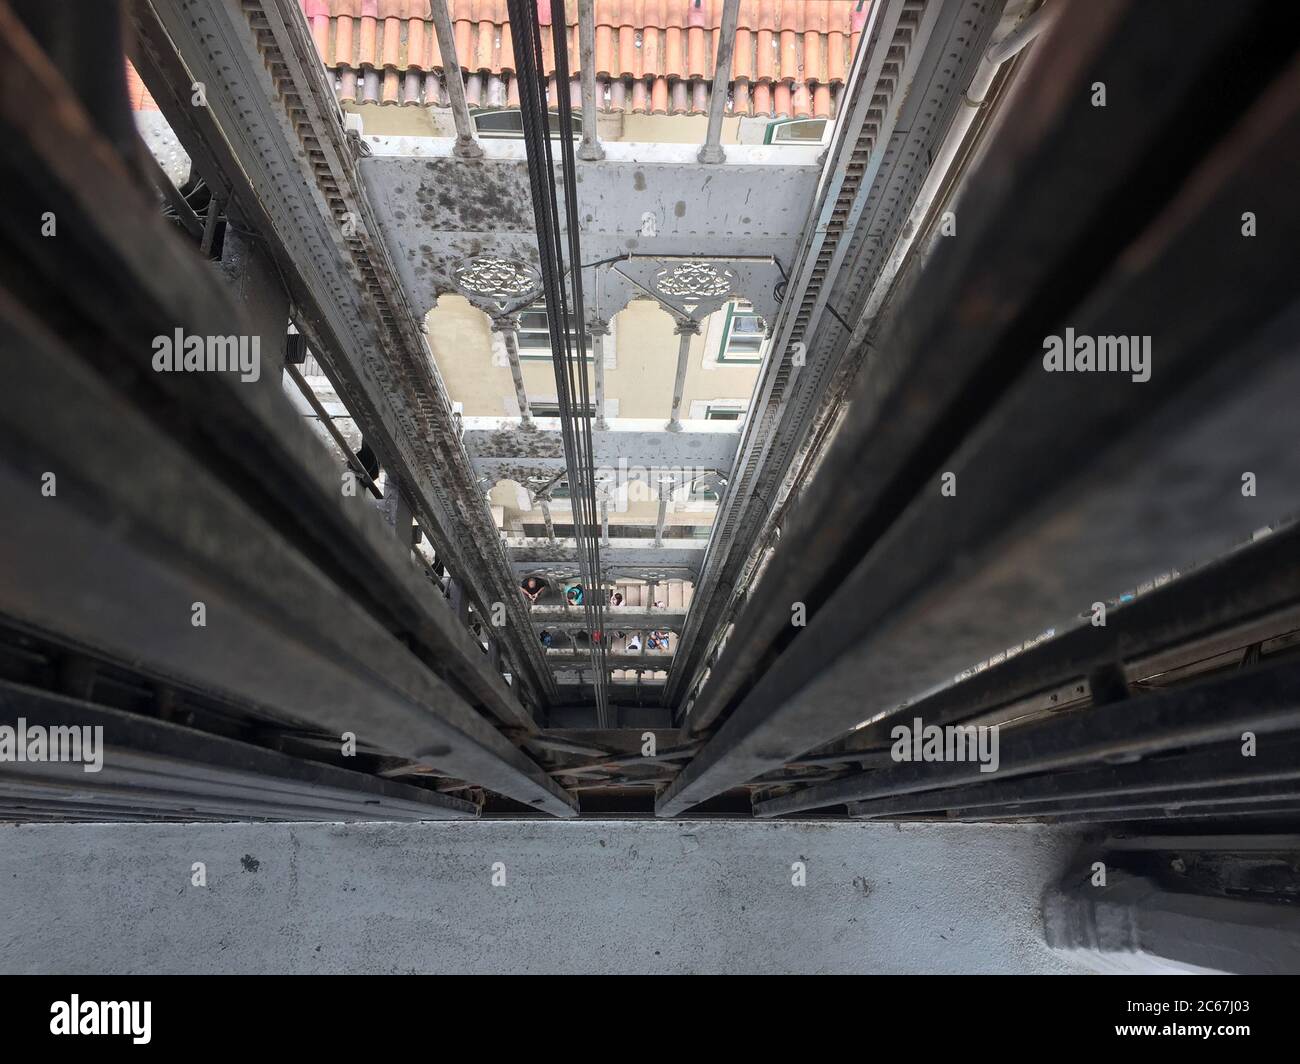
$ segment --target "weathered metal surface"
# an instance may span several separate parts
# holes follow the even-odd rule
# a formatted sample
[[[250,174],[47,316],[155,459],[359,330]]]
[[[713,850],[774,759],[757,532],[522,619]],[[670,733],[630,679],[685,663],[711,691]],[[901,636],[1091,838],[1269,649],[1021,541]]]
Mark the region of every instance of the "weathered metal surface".
[[[1173,750],[1221,744],[1220,773],[1244,778],[1252,774],[1251,759],[1240,755],[1243,731],[1291,745],[1300,726],[1300,665],[1281,663],[1227,675],[1183,688],[1161,691],[1032,722],[1001,732],[996,777],[1005,782],[1020,776],[1074,769],[1101,762],[1122,763]],[[853,801],[954,787],[961,784],[986,785],[993,775],[984,771],[988,763],[969,761],[896,762],[871,772],[810,787],[805,791],[760,802],[755,812],[768,816]],[[854,809],[869,812],[872,806],[865,804]],[[1161,785],[1158,773],[1153,773],[1156,788]]]
[[[107,817],[121,818],[124,805],[146,819],[168,815],[268,820],[397,820],[473,819],[479,814],[475,804],[429,790],[283,754],[190,728],[0,681],[0,722],[10,726],[21,716],[29,728],[102,728],[101,766],[90,774],[80,762],[0,762],[0,817],[26,820],[28,813],[57,813],[74,803],[90,811],[102,810]]]
[[[1117,806],[1129,800],[1176,808],[1185,800],[1201,800],[1200,791],[1261,784],[1300,780],[1300,738],[1273,738],[1252,758],[1241,757],[1241,740],[1186,754],[1179,753],[1116,766],[1106,765],[1047,775],[986,782],[849,803],[849,815],[867,818],[904,816],[927,811],[944,811],[951,815],[975,815],[980,819],[1035,815],[1024,811],[1030,805],[1061,813],[1082,807],[1077,802],[1104,797],[1114,799]],[[768,815],[767,803],[757,803],[756,814]]]
[[[1198,854],[1179,847],[1177,840],[1166,840],[1167,850],[1129,868],[1133,856],[1099,849],[1097,855],[1107,869],[1106,882],[1094,884],[1090,867],[1075,868],[1063,881],[1045,892],[1042,914],[1045,942],[1063,957],[1109,974],[1160,973],[1294,974],[1300,970],[1300,915],[1268,889],[1223,891],[1221,880],[1257,876],[1272,865],[1272,881],[1294,881],[1300,841],[1293,837],[1281,841],[1275,854],[1252,851],[1232,853],[1233,839],[1221,836],[1216,842],[1223,852]],[[1198,885],[1198,862],[1215,870],[1208,884]]]
[[[669,683],[669,702],[680,709],[697,686],[709,656],[741,606],[768,548],[789,518],[787,503],[815,459],[835,418],[845,409],[845,390],[872,354],[865,345],[848,344],[845,320],[851,325],[920,191],[936,149],[960,106],[963,91],[1003,6],[986,0],[926,3],[873,3],[822,175],[816,204],[795,259],[784,264],[791,275],[779,319],[770,320],[773,339],[744,427],[744,437],[720,512],[678,665]]]
[[[409,489],[416,512],[443,560],[463,582],[474,603],[485,613],[493,601],[506,601],[512,623],[503,634],[520,681],[544,698],[551,681],[530,641],[519,638],[529,629],[509,589],[512,581],[490,514],[459,439],[446,391],[424,339],[422,323],[389,260],[356,168],[355,153],[297,0],[241,4],[231,0],[178,0],[141,9],[136,18],[161,26],[165,33],[152,35],[155,50],[175,49],[152,65],[161,76],[185,79],[175,90],[183,111],[195,80],[204,83],[204,117],[188,125],[235,161],[224,168],[236,198],[247,202],[242,212],[280,259],[312,347],[368,441]]]
[[[1091,615],[1048,639],[996,658],[952,684],[912,704],[908,711],[934,724],[944,725],[1036,696],[1049,708],[1062,703],[1061,686],[1070,684],[1079,697],[1086,697],[1088,676],[1097,668],[1119,665],[1133,683],[1163,671],[1293,630],[1296,622],[1287,620],[1300,600],[1300,524],[1293,523],[1255,539],[1221,559],[1162,582],[1128,602],[1110,604],[1104,626],[1091,624]],[[848,753],[886,746],[892,721],[885,718],[859,729],[825,750]],[[1245,627],[1237,623],[1240,618],[1259,618]]]
[[[613,669],[633,669],[642,668],[650,670],[665,669],[673,657],[671,651],[652,651],[624,653],[612,650],[607,652],[605,658],[608,668]],[[546,654],[547,663],[555,668],[589,671],[589,667],[583,670],[583,665],[590,660],[586,650],[547,649]]]
[[[626,501],[630,489],[657,491],[662,477],[671,477],[681,492],[706,487],[721,491],[726,473],[730,469],[739,436],[734,432],[715,432],[717,421],[685,421],[686,431],[676,432],[646,430],[643,420],[610,419],[608,431],[593,430],[596,487],[601,498],[612,502],[617,513]],[[502,481],[511,481],[532,492],[554,484],[567,470],[560,450],[559,431],[551,427],[556,418],[535,419],[532,427],[521,426],[519,419],[469,418],[464,439],[481,487],[488,490]]]
[[[1300,388],[1294,320],[1285,317],[1294,293],[1273,268],[1288,255],[1279,226],[1266,241],[1227,238],[1218,220],[1247,196],[1294,222],[1295,159],[1279,157],[1272,145],[1296,139],[1294,74],[1284,68],[1293,40],[1272,35],[1267,7],[1233,8],[1172,54],[1161,21],[1116,4],[1129,17],[1098,21],[1077,13],[1072,36],[1059,26],[1040,41],[1024,89],[1001,126],[1004,151],[987,153],[966,194],[967,236],[939,251],[884,338],[874,374],[854,391],[853,413],[801,505],[742,624],[714,676],[731,689],[748,671],[734,662],[751,648],[751,627],[767,633],[795,600],[807,602],[812,620],[660,802],[665,813],[740,783],[946,682],[964,669],[1162,571],[1213,558],[1249,535],[1266,518],[1257,501],[1241,492],[1242,470],[1253,470],[1273,486],[1268,515],[1300,505],[1300,456],[1284,436],[1280,406]],[[1138,384],[1126,374],[1044,373],[1043,340],[1067,325],[1080,335],[1146,335],[1156,353],[1151,379]],[[1270,41],[1269,59],[1240,74],[1211,134],[1203,119],[1188,119],[1186,97],[1231,37]],[[1167,67],[1158,104],[1101,124],[1081,85],[1134,81],[1153,62]],[[1138,147],[1184,122],[1197,128],[1182,165],[1142,166]],[[1104,193],[1108,182],[1142,207],[1118,225]],[[1249,282],[1227,287],[1197,264],[1215,259]],[[1115,170],[1069,166],[1074,151]],[[941,492],[944,470],[961,486],[951,498]],[[1220,359],[1225,339],[1235,347],[1231,367]],[[1080,47],[1085,32],[1110,43]],[[1236,124],[1256,93],[1261,94],[1248,119]]]
[[[655,609],[632,606],[606,606],[604,613],[607,626],[612,631],[665,630],[678,631],[686,616],[686,608],[661,608]],[[580,611],[566,606],[532,606],[529,611],[530,618],[536,626],[562,630],[585,627],[585,622]]]
[[[42,629],[229,696],[281,719],[303,722],[331,734],[355,733],[382,749],[504,793],[559,815],[575,815],[570,799],[405,646],[249,509],[248,504],[61,348],[51,345],[9,304],[0,355],[11,383],[3,403],[3,432],[10,460],[0,473],[0,490],[12,519],[0,529],[5,556],[18,563],[0,598],[0,610]],[[54,506],[30,488],[46,469],[60,470],[62,495]],[[152,457],[144,466],[131,458],[143,453]],[[115,515],[107,533],[102,514]]]
[[[695,579],[704,550],[704,542],[700,540],[673,540],[658,548],[653,539],[614,539],[601,552],[601,568],[606,579],[622,577],[650,580]],[[554,544],[545,539],[528,537],[509,539],[513,567],[518,575],[538,574],[553,579],[575,578],[579,575],[576,543],[571,539],[558,538]]]
[[[359,501],[342,496],[324,453],[281,392],[225,373],[151,373],[152,340],[178,329],[198,337],[248,333],[248,326],[209,267],[159,215],[149,192],[133,185],[126,165],[91,130],[64,86],[16,31],[0,34],[5,67],[39,89],[29,101],[4,93],[0,119],[13,150],[3,165],[13,194],[1,224],[13,237],[1,306],[6,323],[0,353],[7,377],[0,431],[5,436],[3,552],[14,564],[0,608],[36,628],[219,691],[274,718],[310,723],[328,733],[371,732],[377,747],[416,760],[457,762],[456,772],[562,815],[574,815],[572,802],[471,706],[463,691],[474,674],[424,662],[436,642],[450,663],[455,642],[435,606],[422,613],[410,555]],[[51,204],[61,219],[61,239],[49,241],[15,219],[32,200]],[[57,336],[71,311],[92,333]],[[59,492],[41,495],[42,471],[57,471]],[[372,596],[382,588],[392,596],[387,616]],[[351,569],[340,567],[331,544],[349,554]],[[399,614],[416,621],[417,631],[403,634]]]
[[[618,269],[585,270],[586,306],[591,314],[606,319],[654,286],[656,275],[680,256],[701,257],[726,267],[735,277],[729,294],[699,301],[703,312],[718,308],[726,298],[746,298],[770,321],[778,307],[772,293],[783,277],[772,257],[788,267],[805,224],[819,173],[817,148],[730,146],[728,163],[712,166],[697,163],[690,145],[643,145],[608,143],[604,161],[577,161],[581,239],[586,264],[621,255],[652,256],[618,263]],[[490,311],[498,303],[462,288],[456,281],[456,269],[480,257],[500,258],[536,269],[538,260],[526,165],[519,142],[484,141],[485,158],[470,164],[449,155],[445,140],[368,136],[373,155],[359,165],[375,206],[378,224],[413,305],[429,310],[443,293],[458,292]]]

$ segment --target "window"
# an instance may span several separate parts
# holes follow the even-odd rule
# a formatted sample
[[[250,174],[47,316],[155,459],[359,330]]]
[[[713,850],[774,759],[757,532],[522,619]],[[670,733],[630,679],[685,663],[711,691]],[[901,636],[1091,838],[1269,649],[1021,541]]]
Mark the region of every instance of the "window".
[[[560,417],[560,411],[558,402],[534,402],[530,401],[529,405],[532,417]],[[589,418],[595,417],[595,411],[594,404],[588,402],[585,416]],[[575,411],[580,410],[581,404],[574,404]],[[578,416],[583,416],[580,412]],[[562,497],[556,495],[552,497]]]
[[[744,411],[737,407],[710,405],[705,410],[705,420],[737,421],[743,417]]]
[[[644,539],[649,540],[654,539],[656,530],[654,525],[610,524],[609,529],[610,540]],[[712,531],[712,525],[667,525],[663,530],[664,540],[681,539],[707,539]],[[546,538],[547,532],[545,523],[524,523],[521,527],[522,535],[531,538]],[[553,523],[556,539],[573,538],[575,526],[571,523]]]
[[[721,364],[761,364],[766,342],[765,324],[762,318],[754,313],[752,304],[742,301],[734,301],[727,306],[722,337],[717,361]]]
[[[827,126],[827,119],[795,119],[770,123],[765,132],[764,144],[807,144],[820,142]]]
[[[489,139],[523,139],[522,112],[516,108],[508,110],[480,111],[473,116],[478,136]],[[558,114],[550,113],[549,118],[550,131],[553,137],[560,131],[560,120]],[[581,136],[582,122],[580,115],[571,115],[571,128],[575,137]]]
[[[520,322],[517,332],[518,349],[521,360],[550,360],[552,356],[548,313],[544,304],[533,304],[519,314]],[[575,359],[577,356],[577,334],[571,331],[570,335]],[[592,357],[594,351],[588,336],[588,358]]]

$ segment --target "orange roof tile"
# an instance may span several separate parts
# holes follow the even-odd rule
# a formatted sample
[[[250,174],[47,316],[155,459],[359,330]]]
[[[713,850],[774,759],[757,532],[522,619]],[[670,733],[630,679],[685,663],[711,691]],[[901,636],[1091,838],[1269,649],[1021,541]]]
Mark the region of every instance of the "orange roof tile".
[[[127,60],[126,65],[127,93],[130,106],[133,111],[155,111],[159,110],[158,106],[132,64]]]
[[[868,0],[741,0],[730,90],[730,113],[776,117],[831,116],[866,20]],[[599,109],[660,113],[699,113],[707,111],[724,0],[595,0],[596,71]],[[340,98],[346,102],[377,102],[408,105],[446,105],[442,58],[426,0],[300,0],[324,64],[335,73]],[[472,105],[517,106],[512,37],[504,0],[448,0],[453,22],[458,62]],[[576,0],[565,3],[571,73],[577,78],[579,66]],[[544,72],[555,73],[550,31],[543,33]],[[551,25],[552,0],[536,0],[541,25]]]

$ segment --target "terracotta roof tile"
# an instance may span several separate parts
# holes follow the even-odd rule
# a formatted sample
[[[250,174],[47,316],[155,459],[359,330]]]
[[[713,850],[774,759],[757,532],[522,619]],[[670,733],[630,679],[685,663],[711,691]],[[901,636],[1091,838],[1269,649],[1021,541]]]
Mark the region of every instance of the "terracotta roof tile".
[[[829,116],[832,112],[833,102],[830,87],[824,84],[818,84],[813,91],[813,114],[818,117]]]
[[[799,78],[801,67],[798,56],[797,35],[792,29],[782,29],[780,33],[780,78],[785,81],[792,82]]]
[[[497,34],[497,25],[489,19],[483,19],[478,22],[477,46],[475,54],[474,69],[485,72],[490,72],[499,68],[495,54]]]
[[[749,81],[753,79],[753,34],[751,30],[737,27],[735,49],[733,57],[732,74],[733,81]]]
[[[395,17],[383,19],[383,46],[382,51],[384,67],[395,69],[399,66],[401,37],[400,28],[400,20]],[[403,63],[403,68],[407,65]]]
[[[135,111],[155,111],[159,110],[158,106],[135,69],[128,59],[126,63],[127,89],[128,98],[131,109]]]
[[[420,19],[411,18],[406,21],[407,44],[406,53],[406,65],[408,70],[421,71],[429,68],[429,59],[425,42],[425,23]],[[432,25],[428,31],[432,36]]]
[[[687,77],[698,78],[704,78],[707,72],[705,38],[707,33],[702,26],[694,25],[687,29],[687,61],[685,73]]]
[[[595,30],[595,71],[597,77],[608,77],[614,64],[613,57],[614,29],[607,24],[597,23]]]
[[[741,0],[730,90],[730,112],[772,117],[830,116],[862,34],[869,6],[865,0]],[[596,72],[600,109],[656,113],[701,113],[708,108],[723,0],[595,0]],[[324,64],[336,74],[340,100],[411,105],[446,106],[443,62],[426,0],[300,0]],[[453,21],[458,61],[472,106],[518,106],[512,41],[505,0],[447,0]],[[579,61],[576,0],[567,0],[565,7],[575,99]],[[545,73],[555,73],[550,29],[542,37]],[[553,0],[537,0],[539,23],[551,26]]]
[[[838,29],[832,29],[827,36],[827,68],[826,79],[833,83],[839,83],[844,80],[847,67],[845,51],[845,34]]]
[[[500,24],[500,71],[504,74],[513,74],[515,70],[514,48],[512,31],[508,23],[503,20]],[[514,107],[518,105],[517,93],[516,91]],[[514,84],[513,77],[510,84]]]
[[[789,85],[784,82],[777,82],[773,87],[773,106],[775,115],[795,117],[792,108],[792,95]]]
[[[352,40],[355,22],[350,16],[331,20],[334,25],[334,46],[333,51],[326,60],[326,66],[345,68],[352,65]]]
[[[777,54],[775,50],[775,34],[771,29],[761,28],[756,32],[756,62],[757,80],[764,82],[769,82],[774,79],[777,68]]]
[[[374,17],[363,15],[359,20],[359,48],[357,63],[360,67],[374,66],[376,57],[377,21]]]
[[[474,24],[470,18],[460,16],[470,11],[469,4],[463,0],[457,6],[454,24],[454,33],[456,56],[457,61],[462,71],[467,71],[472,50],[471,46]]]

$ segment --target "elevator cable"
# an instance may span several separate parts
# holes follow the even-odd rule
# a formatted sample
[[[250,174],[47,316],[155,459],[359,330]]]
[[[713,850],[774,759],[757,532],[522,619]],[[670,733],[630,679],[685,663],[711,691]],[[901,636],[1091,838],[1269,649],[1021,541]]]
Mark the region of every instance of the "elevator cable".
[[[583,305],[574,148],[567,132],[571,127],[565,0],[553,0],[551,21],[555,63],[556,97],[561,142],[561,181],[565,208],[563,225],[557,195],[556,169],[552,155],[541,34],[535,2],[508,0],[520,96],[520,108],[539,248],[539,265],[548,318],[562,437],[569,476],[579,568],[584,589],[582,605],[588,632],[598,727],[610,727],[605,650],[608,635],[602,622],[605,597],[600,560],[588,371],[587,332]],[[566,277],[564,238],[568,243],[568,261],[578,268]]]

